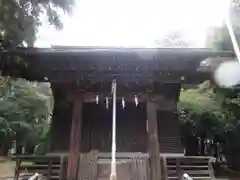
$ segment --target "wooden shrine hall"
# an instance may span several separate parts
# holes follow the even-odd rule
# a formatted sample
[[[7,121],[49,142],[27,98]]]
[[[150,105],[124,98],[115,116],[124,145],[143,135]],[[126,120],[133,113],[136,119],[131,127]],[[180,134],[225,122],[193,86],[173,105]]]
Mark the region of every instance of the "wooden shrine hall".
[[[212,157],[185,157],[181,141],[180,128],[178,120],[177,104],[182,84],[198,84],[212,77],[211,73],[204,68],[200,68],[201,62],[208,58],[233,57],[233,52],[215,52],[208,49],[139,49],[135,48],[59,47],[53,47],[48,49],[36,48],[22,48],[0,52],[0,68],[4,76],[21,77],[31,81],[50,82],[54,100],[54,107],[51,128],[51,141],[49,145],[49,153],[42,156],[18,156],[15,175],[17,179],[21,170],[25,170],[43,173],[49,179],[86,180],[108,180],[110,175],[112,124],[112,103],[111,84],[114,79],[117,83],[116,135],[117,180],[140,180],[181,179],[182,173],[188,173],[195,179],[214,179],[211,163]],[[23,165],[23,161],[32,161],[35,165]]]

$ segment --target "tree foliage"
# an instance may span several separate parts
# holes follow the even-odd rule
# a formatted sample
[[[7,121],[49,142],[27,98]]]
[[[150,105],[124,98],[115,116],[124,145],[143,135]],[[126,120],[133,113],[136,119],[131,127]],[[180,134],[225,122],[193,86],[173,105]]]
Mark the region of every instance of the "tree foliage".
[[[240,132],[240,114],[239,110],[240,106],[240,91],[237,89],[224,89],[213,85],[204,89],[200,87],[193,89],[186,90],[181,92],[179,107],[180,117],[182,128],[182,134],[185,140],[185,147],[190,155],[197,155],[196,151],[199,151],[196,146],[196,144],[192,145],[191,141],[197,142],[197,138],[208,139],[214,140],[216,142],[220,143],[222,151],[226,157],[228,161],[229,166],[233,169],[239,170],[240,164],[240,144],[238,139]],[[206,83],[202,85],[203,87]]]
[[[183,90],[180,95],[180,100],[178,108],[180,115],[180,120],[182,127],[182,134],[185,141],[185,147],[189,153],[189,155],[196,155],[200,153],[193,151],[197,151],[196,143],[189,148],[189,140],[197,142],[198,137],[205,139],[207,138],[214,139],[217,134],[221,134],[224,130],[223,126],[226,115],[223,108],[221,106],[222,100],[215,95],[214,88],[208,81],[193,89]]]
[[[181,93],[180,99],[179,106],[181,109],[190,109],[196,113],[197,114],[201,114],[205,112],[212,112],[218,115],[221,113],[222,109],[219,105],[220,104],[212,99],[216,98],[214,93],[209,81],[207,81],[205,82],[194,89],[191,89],[183,90]]]
[[[52,109],[53,103],[52,97],[49,85],[45,84],[31,83],[22,79],[12,80],[10,85],[8,89],[3,92],[0,98],[0,132],[1,142],[5,142],[11,140],[17,140],[18,143],[29,144],[34,144],[38,140],[39,136],[47,125],[51,116]]]
[[[41,16],[45,14],[48,18],[48,22],[58,28],[62,28],[63,25],[60,18],[61,13],[68,12],[69,13],[75,0],[0,0],[0,47],[9,48],[13,48],[17,46],[25,46],[23,45],[33,46],[35,40],[38,27],[42,24],[41,20]]]
[[[180,106],[179,105],[181,121],[184,130],[182,135],[186,138],[191,137],[203,136],[203,138],[209,138],[220,142],[221,147],[225,156],[226,156],[229,167],[236,170],[240,170],[240,145],[239,141],[240,127],[240,89],[225,89],[214,85],[206,86],[205,83],[205,88],[199,87],[195,89],[186,90],[181,93]],[[207,46],[217,50],[233,50],[232,43],[227,29],[225,25],[221,27],[215,28],[209,36],[208,39]],[[231,7],[231,19],[237,40],[240,44],[240,23],[239,19],[240,13],[240,0],[234,0]]]
[[[176,31],[168,34],[162,39],[156,41],[156,45],[159,47],[164,48],[185,48],[190,46],[190,42],[185,39],[183,33],[179,31]]]
[[[0,146],[7,147],[9,142],[14,139],[19,143],[35,144],[42,139],[42,136],[47,134],[49,127],[49,120],[51,117],[51,113],[53,105],[52,97],[49,85],[36,83],[31,83],[22,79],[13,79],[9,77],[4,77],[0,76],[0,142],[1,142]],[[60,30],[63,26],[60,17],[62,14],[70,12],[74,4],[74,0],[0,0],[0,50],[26,46],[33,46],[36,39],[36,35],[39,27],[45,22],[41,22],[41,17],[47,16],[48,20],[48,23]]]
[[[207,39],[207,44],[206,42],[207,47],[213,48],[217,50],[233,50],[232,42],[231,41],[228,30],[225,24],[225,22],[224,21],[221,27],[217,27],[212,29],[212,33],[210,33]],[[240,1],[238,0],[232,0],[232,1],[229,12],[230,12],[230,20],[233,27],[236,38],[239,44],[240,40],[240,19],[239,21],[240,13]]]

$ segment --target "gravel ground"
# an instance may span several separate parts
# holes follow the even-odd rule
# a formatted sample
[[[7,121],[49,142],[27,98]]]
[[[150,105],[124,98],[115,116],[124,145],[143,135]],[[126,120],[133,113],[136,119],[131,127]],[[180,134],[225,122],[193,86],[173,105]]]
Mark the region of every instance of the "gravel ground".
[[[13,176],[14,174],[15,163],[10,161],[5,158],[0,157],[0,180],[7,179],[12,179]],[[11,178],[7,178],[7,177],[11,177]]]

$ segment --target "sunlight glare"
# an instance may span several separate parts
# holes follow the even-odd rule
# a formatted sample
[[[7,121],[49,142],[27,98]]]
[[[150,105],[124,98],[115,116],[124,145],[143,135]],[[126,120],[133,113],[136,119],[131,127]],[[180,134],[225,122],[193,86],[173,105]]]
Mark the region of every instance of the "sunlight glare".
[[[87,46],[109,46],[132,47],[156,47],[156,40],[162,39],[163,37],[176,31],[181,31],[188,37],[189,41],[192,41],[195,47],[204,47],[207,33],[211,27],[220,26],[223,22],[225,12],[227,8],[225,0],[180,0],[123,0],[104,0],[100,1],[96,0],[77,0],[76,5],[71,16],[63,16],[64,25],[64,29],[59,32],[46,25],[40,28],[37,45],[51,44],[56,45]]]
[[[225,88],[229,88],[238,85],[240,82],[240,64],[236,61],[228,61],[230,62],[225,62],[220,65],[215,72],[214,77],[216,83],[220,86]]]

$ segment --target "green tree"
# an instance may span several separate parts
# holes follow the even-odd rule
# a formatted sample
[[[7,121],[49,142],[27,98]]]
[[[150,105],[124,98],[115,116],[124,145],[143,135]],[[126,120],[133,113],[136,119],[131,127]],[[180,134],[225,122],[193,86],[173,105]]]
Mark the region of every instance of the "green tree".
[[[0,99],[0,135],[2,146],[7,147],[10,140],[17,140],[17,143],[28,144],[35,145],[40,135],[49,122],[48,121],[51,116],[53,100],[50,92],[48,91],[46,93],[46,88],[44,85],[36,83],[31,83],[27,81],[22,79],[12,80],[11,84],[9,88]],[[49,86],[48,90],[50,90]]]
[[[50,113],[52,109],[53,103],[49,86],[45,84],[31,83],[22,79],[14,79],[7,77],[0,77],[0,141],[2,147],[7,147],[11,139],[16,139],[20,143],[30,143],[34,144],[40,138],[41,134],[46,134],[48,133],[42,133],[48,130],[48,121],[50,118]],[[61,22],[60,15],[71,12],[72,7],[74,4],[74,0],[0,0],[0,50],[26,46],[33,46],[36,39],[36,35],[39,27],[42,25],[41,18],[43,16],[48,16],[48,23],[59,29],[63,28],[63,23]]]
[[[189,155],[194,155],[198,154],[194,151],[199,151],[196,146],[197,137],[201,137],[201,139],[207,138],[212,139],[219,142],[222,149],[227,159],[228,164],[232,169],[239,170],[240,164],[240,145],[239,141],[240,127],[240,89],[228,89],[222,88],[208,82],[206,82],[197,87],[194,89],[188,89],[181,92],[180,99],[179,107],[180,117],[182,128],[182,134],[185,140],[185,147]],[[203,153],[203,148],[199,150]]]
[[[211,114],[218,114],[222,114],[221,116],[217,116],[217,120],[221,123],[221,128],[218,127],[218,132],[220,132],[221,136],[224,140],[222,147],[226,156],[228,163],[229,167],[236,170],[240,170],[240,144],[238,139],[240,132],[240,115],[239,111],[240,105],[240,92],[238,88],[232,89],[226,89],[215,86],[213,89],[214,97],[215,98],[211,98],[211,102],[215,102],[220,106],[220,111],[216,109],[211,109]],[[210,33],[207,42],[207,46],[216,50],[233,50],[232,42],[231,41],[228,30],[224,23],[223,26],[213,29],[212,33]],[[240,15],[240,0],[233,0],[230,9],[230,16],[231,20],[238,43],[240,43],[240,23],[239,19]],[[206,104],[210,105],[213,103],[208,103]],[[209,106],[206,107],[210,108]]]
[[[166,48],[185,48],[190,46],[191,45],[189,41],[186,40],[182,32],[178,31],[174,31],[176,32],[172,32],[168,34],[162,39],[156,41],[156,45],[159,47]]]
[[[225,120],[228,115],[227,111],[223,107],[222,109],[223,98],[215,93],[215,88],[208,80],[194,89],[187,89],[182,91],[180,95],[180,101],[178,107],[180,115],[180,119],[185,148],[186,148],[186,152],[190,155],[203,154],[203,146],[201,150],[197,146],[197,141],[199,137],[203,140],[207,138],[209,139],[216,140],[217,137],[223,139],[222,135],[225,129],[225,125],[226,121]]]
[[[211,33],[209,33],[209,35],[207,39],[206,46],[217,50],[233,50],[232,42],[231,41],[228,30],[225,24],[225,22],[222,23],[224,24],[220,27],[213,28]],[[236,38],[238,42],[239,44],[240,42],[240,19],[239,21],[240,13],[240,1],[238,0],[232,0],[232,2],[230,8],[230,20],[233,27]]]
[[[73,6],[74,0],[0,0],[0,47],[5,48],[14,48],[17,46],[25,46],[23,45],[33,46],[35,40],[38,27],[42,24],[41,19],[40,19],[43,14],[47,15],[49,23],[53,25],[57,28],[62,28],[63,25],[60,18],[60,13],[70,12]]]

